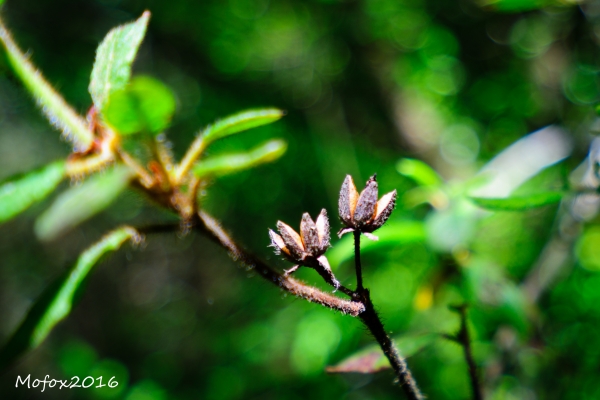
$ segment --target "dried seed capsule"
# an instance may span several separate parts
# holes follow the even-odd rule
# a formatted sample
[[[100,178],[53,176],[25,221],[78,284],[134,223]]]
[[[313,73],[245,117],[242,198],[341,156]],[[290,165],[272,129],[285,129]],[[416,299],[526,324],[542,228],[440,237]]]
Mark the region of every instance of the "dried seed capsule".
[[[384,195],[377,203],[373,220],[369,227],[373,231],[377,229],[383,225],[387,220],[391,214],[395,206],[397,191],[395,190]]]
[[[304,244],[305,252],[310,255],[314,255],[319,252],[319,239],[316,225],[308,213],[304,213],[302,218],[300,227],[301,237]]]
[[[323,208],[316,221],[317,232],[319,239],[319,251],[322,255],[326,251],[330,244],[330,227],[328,218],[326,210]]]
[[[343,183],[340,193],[339,202],[338,201],[339,209],[339,215],[344,224],[348,225],[352,225],[352,220],[356,206],[359,195],[357,191],[356,187],[351,176],[347,175]]]
[[[369,178],[364,189],[358,196],[351,177],[349,175],[345,178],[340,195],[339,201],[340,213],[340,217],[345,226],[337,233],[340,237],[344,234],[349,232],[356,231],[366,234],[370,238],[376,240],[377,237],[369,234],[380,227],[386,222],[394,208],[397,194],[396,190],[385,194],[378,202],[378,186],[375,175]]]
[[[279,255],[281,254],[282,255],[291,256],[291,255],[285,244],[281,236],[274,232],[273,230],[269,229],[269,234],[271,241],[271,246],[275,248],[275,253]]]
[[[359,227],[364,225],[371,221],[374,215],[377,202],[378,192],[378,186],[376,180],[376,175],[373,175],[367,182],[365,189],[361,193],[358,199],[355,212],[353,217],[355,226]]]
[[[277,227],[283,240],[292,257],[299,260],[303,258],[304,254],[304,245],[300,236],[291,227],[284,223],[278,220]]]

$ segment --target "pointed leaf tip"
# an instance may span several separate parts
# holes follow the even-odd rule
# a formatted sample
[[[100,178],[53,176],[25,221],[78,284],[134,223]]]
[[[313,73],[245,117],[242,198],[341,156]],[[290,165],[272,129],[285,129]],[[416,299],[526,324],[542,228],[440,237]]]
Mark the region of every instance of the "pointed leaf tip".
[[[96,57],[91,76],[89,91],[92,97],[94,104],[98,110],[103,111],[106,104],[111,93],[125,88],[130,78],[132,65],[145,34],[150,16],[150,11],[145,11],[138,20],[112,29],[106,36],[100,45],[97,50]]]
[[[198,177],[215,176],[221,176],[233,173],[254,167],[264,163],[275,161],[284,154],[287,149],[287,143],[282,140],[273,140],[258,146],[246,152],[240,153],[227,154],[219,156],[214,156],[198,162],[194,165],[193,170],[194,174]]]
[[[260,109],[244,111],[227,117],[216,122],[205,129],[202,135],[203,140],[208,144],[218,139],[253,128],[272,123],[282,118],[285,114],[282,110],[271,108],[266,109]]]

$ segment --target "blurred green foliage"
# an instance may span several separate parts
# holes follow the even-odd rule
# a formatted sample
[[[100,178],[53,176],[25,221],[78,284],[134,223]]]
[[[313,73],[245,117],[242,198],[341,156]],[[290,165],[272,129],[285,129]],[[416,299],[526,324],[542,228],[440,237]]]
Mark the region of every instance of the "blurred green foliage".
[[[377,171],[382,194],[397,188],[401,198],[388,224],[378,232],[380,242],[366,242],[363,260],[366,283],[389,331],[396,337],[434,333],[440,338],[407,359],[419,384],[430,399],[470,398],[467,370],[460,346],[440,336],[457,332],[461,322],[448,306],[468,301],[474,351],[488,399],[596,399],[600,394],[597,373],[600,361],[599,311],[600,269],[598,218],[574,222],[570,216],[570,200],[520,212],[485,212],[466,199],[487,181],[478,171],[491,159],[526,134],[550,124],[562,125],[573,148],[572,156],[559,166],[547,168],[514,193],[523,196],[566,189],[570,172],[585,158],[591,135],[600,132],[595,107],[600,100],[599,9],[593,2],[570,3],[515,0],[494,2],[382,0],[356,1],[233,0],[205,2],[109,0],[88,1],[8,0],[1,12],[18,43],[61,93],[82,115],[92,104],[87,88],[97,45],[111,27],[136,19],[146,8],[153,13],[133,71],[160,79],[174,93],[175,111],[168,133],[175,155],[180,158],[201,127],[243,108],[272,107],[288,110],[282,121],[213,144],[208,156],[245,151],[278,136],[288,142],[288,153],[278,162],[216,179],[201,198],[201,205],[223,220],[225,227],[254,253],[284,268],[268,247],[267,229],[279,220],[296,221],[303,212],[316,213],[323,207],[336,216],[338,190],[345,175],[351,173],[358,184]],[[0,377],[0,393],[14,399],[246,399],[313,398],[385,399],[399,396],[390,374],[329,376],[323,370],[373,343],[357,320],[290,298],[235,265],[220,248],[194,233],[183,237],[164,235],[149,236],[145,248],[118,252],[92,274],[80,303],[69,319],[59,324],[42,346]],[[32,229],[36,215],[56,197],[0,227],[0,339],[3,343],[22,321],[34,299],[99,235],[121,223],[137,225],[175,220],[133,191],[125,191],[102,213],[56,241],[39,242]],[[9,59],[0,57],[0,180],[68,155],[69,148],[47,124],[9,68]],[[118,379],[117,388],[37,391],[13,388],[17,375],[66,379],[89,376]],[[332,266],[343,285],[354,287],[350,245],[333,240]],[[556,145],[545,142],[510,163],[525,168],[531,157]],[[297,276],[329,290],[311,270],[302,268]]]

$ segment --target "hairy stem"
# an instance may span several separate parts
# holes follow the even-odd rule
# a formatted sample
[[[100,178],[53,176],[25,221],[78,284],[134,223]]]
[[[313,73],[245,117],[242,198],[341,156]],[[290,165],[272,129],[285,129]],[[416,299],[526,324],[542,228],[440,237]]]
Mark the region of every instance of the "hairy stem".
[[[33,96],[52,125],[58,128],[68,140],[74,143],[78,151],[84,151],[90,148],[94,139],[94,134],[90,131],[84,118],[76,113],[74,109],[56,92],[29,60],[27,56],[21,51],[13,40],[10,33],[0,19],[0,42],[6,50],[8,58],[13,67],[15,72],[29,91]]]
[[[365,306],[360,301],[352,300],[344,300],[303,283],[288,276],[284,276],[248,253],[236,244],[233,240],[214,218],[201,209],[198,213],[200,221],[200,226],[198,227],[212,239],[227,249],[232,257],[247,267],[256,271],[260,276],[290,293],[296,296],[352,316],[357,316],[365,311]]]
[[[368,289],[363,289],[359,294],[359,298],[365,306],[365,311],[360,314],[359,317],[374,337],[389,361],[398,379],[400,384],[408,399],[413,400],[420,400],[424,398],[419,389],[409,369],[405,359],[401,357],[394,346],[392,341],[385,331],[384,327],[378,315],[375,310],[370,298],[370,294]]]
[[[355,261],[357,280],[357,289],[354,295],[365,305],[365,311],[358,316],[374,337],[382,350],[388,359],[397,377],[400,384],[408,399],[413,400],[419,400],[424,398],[420,391],[404,358],[401,357],[394,346],[392,340],[387,334],[383,325],[372,303],[369,290],[363,287],[362,274],[362,269],[360,257],[360,231],[354,231],[355,257]]]
[[[356,271],[357,287],[357,292],[361,292],[364,288],[363,289],[362,272],[362,268],[360,256],[360,231],[356,230],[353,232],[354,236],[355,262]]]
[[[203,136],[203,132],[201,132],[196,138],[188,150],[179,164],[173,170],[173,177],[172,179],[175,184],[181,183],[185,176],[189,171],[194,163],[200,156],[206,147],[206,143]]]

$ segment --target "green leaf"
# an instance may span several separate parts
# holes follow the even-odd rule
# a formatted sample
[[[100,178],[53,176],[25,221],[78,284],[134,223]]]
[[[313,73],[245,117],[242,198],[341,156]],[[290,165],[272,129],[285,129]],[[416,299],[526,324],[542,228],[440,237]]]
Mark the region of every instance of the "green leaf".
[[[469,197],[470,200],[480,207],[492,211],[525,211],[530,209],[547,205],[559,202],[565,193],[560,192],[550,191],[524,196],[514,196],[506,198],[493,198]]]
[[[400,174],[409,178],[416,182],[420,186],[439,186],[444,182],[435,170],[425,163],[419,160],[406,158],[398,161],[396,165],[396,169]]]
[[[334,366],[330,366],[325,369],[329,373],[372,373],[391,368],[388,359],[383,353],[380,347],[376,345],[372,345],[346,358]],[[394,343],[401,356],[405,358],[412,356],[430,344],[435,340],[441,336],[437,334],[429,333],[430,334],[408,335],[394,338]]]
[[[48,165],[40,169],[23,174],[16,177],[9,178],[0,184],[0,223],[9,220],[25,210],[35,203],[42,200],[54,191],[58,184],[62,181],[65,176],[65,161],[59,161]]]
[[[76,293],[81,289],[82,284],[102,255],[110,251],[115,251],[126,241],[130,239],[139,240],[139,235],[133,228],[123,227],[108,234],[98,242],[81,254],[74,267],[69,270],[49,287],[44,292],[37,300],[20,326],[0,351],[0,371],[4,370],[22,354],[39,346],[58,323],[69,315],[75,304]]]
[[[497,11],[501,12],[514,13],[535,10],[550,6],[565,5],[565,3],[557,0],[489,0],[483,2],[483,5],[491,8]]]
[[[287,149],[287,143],[281,140],[273,140],[244,153],[238,153],[212,157],[208,159],[196,163],[193,169],[194,174],[199,177],[214,176],[220,176],[237,172],[246,169],[254,167],[261,164],[271,162],[277,159],[283,155]]]
[[[425,241],[426,237],[425,225],[419,221],[388,221],[385,226],[376,232],[380,240],[374,241],[363,236],[361,240],[361,254],[376,250],[381,250],[387,247],[393,247],[406,244]],[[341,263],[354,257],[354,244],[352,235],[345,235],[332,249],[327,252],[327,257],[333,269],[337,268]]]
[[[96,108],[103,112],[106,104],[111,93],[125,88],[130,79],[131,71],[131,67],[140,45],[145,35],[147,26],[150,16],[150,11],[145,11],[139,19],[134,22],[120,26],[111,30],[104,39],[97,50],[96,58],[91,75],[89,90]]]
[[[37,220],[35,224],[35,231],[38,237],[43,240],[49,240],[53,239],[91,217],[105,208],[126,188],[133,174],[129,168],[123,165],[118,165],[105,172],[94,175],[80,185],[71,188],[60,195],[50,207]]]
[[[259,126],[271,123],[283,117],[284,113],[282,110],[274,109],[258,109],[256,110],[250,110],[229,116],[210,125],[205,129],[202,135],[203,141],[207,144],[221,138]]]
[[[137,76],[123,89],[113,92],[109,97],[103,113],[105,121],[117,132],[124,135],[140,132],[149,132],[155,134],[162,132],[169,124],[176,107],[175,97],[171,90],[159,81],[147,76]]]
[[[10,34],[0,20],[0,40],[7,52],[8,59],[14,70],[17,75],[34,98],[52,125],[61,131],[65,138],[70,141],[79,149],[88,149],[91,145],[93,141],[93,134],[88,128],[86,121],[71,108],[68,104],[51,86],[21,51],[13,40]]]

